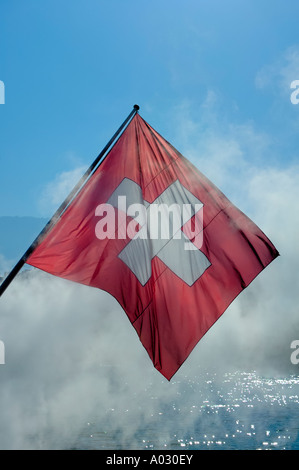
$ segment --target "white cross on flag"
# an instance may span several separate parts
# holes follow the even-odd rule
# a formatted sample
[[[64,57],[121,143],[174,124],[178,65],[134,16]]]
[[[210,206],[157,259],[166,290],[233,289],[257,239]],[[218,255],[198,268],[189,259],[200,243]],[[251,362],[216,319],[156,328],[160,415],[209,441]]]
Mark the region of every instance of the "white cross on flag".
[[[140,219],[141,225],[139,230],[132,233],[132,239],[118,255],[121,260],[127,265],[136,276],[142,285],[146,284],[152,276],[151,263],[156,255],[166,266],[186,283],[191,286],[203,273],[210,264],[207,258],[190,240],[181,229],[198,212],[202,209],[203,204],[181,185],[178,180],[173,183],[159,196],[154,200],[152,204],[142,199],[142,190],[137,184],[125,178],[107,202],[117,209],[117,203],[125,196],[127,205],[128,198],[132,203],[128,206],[134,216],[138,210],[137,204],[141,205],[141,212]],[[201,225],[196,237],[202,234],[202,223]],[[130,216],[130,212],[123,207],[124,212]],[[105,218],[101,223],[101,228],[105,222]]]
[[[137,114],[136,114],[99,168],[94,173],[54,226],[28,259],[27,263],[60,277],[105,290],[116,298],[126,313],[155,367],[169,380],[183,363],[197,343],[237,296],[279,253],[263,232],[246,216],[239,210],[201,173]]]

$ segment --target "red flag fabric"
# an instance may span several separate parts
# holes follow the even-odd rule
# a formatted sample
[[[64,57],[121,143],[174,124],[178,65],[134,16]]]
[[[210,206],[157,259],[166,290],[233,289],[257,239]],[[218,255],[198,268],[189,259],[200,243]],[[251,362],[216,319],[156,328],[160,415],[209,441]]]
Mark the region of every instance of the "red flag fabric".
[[[278,255],[278,251],[262,231],[224,196],[222,192],[137,114],[132,120],[100,166],[26,262],[53,275],[105,290],[115,297],[123,308],[157,370],[170,380],[198,342],[242,290]]]

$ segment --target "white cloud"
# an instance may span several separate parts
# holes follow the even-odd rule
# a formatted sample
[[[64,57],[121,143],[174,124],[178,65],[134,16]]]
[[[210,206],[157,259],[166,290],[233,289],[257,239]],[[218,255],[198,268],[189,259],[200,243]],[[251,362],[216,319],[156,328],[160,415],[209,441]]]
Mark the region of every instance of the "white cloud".
[[[221,98],[214,92],[210,90],[201,106],[195,111],[191,103],[185,102],[175,110],[174,131],[175,139],[179,146],[178,150],[195,164],[200,171],[213,181],[234,203],[242,205],[242,209],[249,209],[246,200],[246,193],[248,182],[256,168],[265,168],[275,159],[274,140],[271,136],[260,130],[257,130],[253,121],[243,123],[231,121],[221,106]]]
[[[7,259],[0,253],[0,276],[5,273],[11,270],[12,261]]]
[[[58,208],[78,182],[87,169],[81,166],[72,170],[60,173],[56,175],[55,179],[47,184],[42,192],[39,202],[39,208],[42,215],[48,217],[53,215],[53,214]]]
[[[295,45],[290,47],[275,61],[271,64],[265,65],[257,74],[255,80],[256,87],[259,89],[267,89],[271,90],[277,94],[285,96],[286,94],[290,94],[290,86],[293,81],[299,79],[299,45]]]

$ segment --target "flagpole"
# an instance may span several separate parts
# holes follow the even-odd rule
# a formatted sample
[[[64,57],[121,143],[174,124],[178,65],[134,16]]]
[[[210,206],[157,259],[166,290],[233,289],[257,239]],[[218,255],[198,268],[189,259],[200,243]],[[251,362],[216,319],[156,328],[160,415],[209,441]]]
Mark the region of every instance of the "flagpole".
[[[88,178],[96,167],[101,165],[105,158],[105,154],[122,131],[129,122],[137,113],[139,109],[139,105],[134,105],[133,109],[97,157],[86,171],[79,181],[48,222],[12,270],[3,281],[0,287],[0,298],[7,288],[25,264],[29,257],[40,243],[44,235],[46,235],[54,226],[64,211],[87,180]]]

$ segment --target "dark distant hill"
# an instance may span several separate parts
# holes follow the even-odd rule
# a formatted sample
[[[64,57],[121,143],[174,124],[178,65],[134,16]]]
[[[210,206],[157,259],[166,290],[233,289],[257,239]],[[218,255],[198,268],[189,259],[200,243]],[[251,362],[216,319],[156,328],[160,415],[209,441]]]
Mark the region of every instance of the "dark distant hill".
[[[48,221],[48,219],[31,217],[12,217],[7,216],[3,217],[0,217],[0,254],[6,259],[10,261],[16,261],[21,257],[37,236]]]

